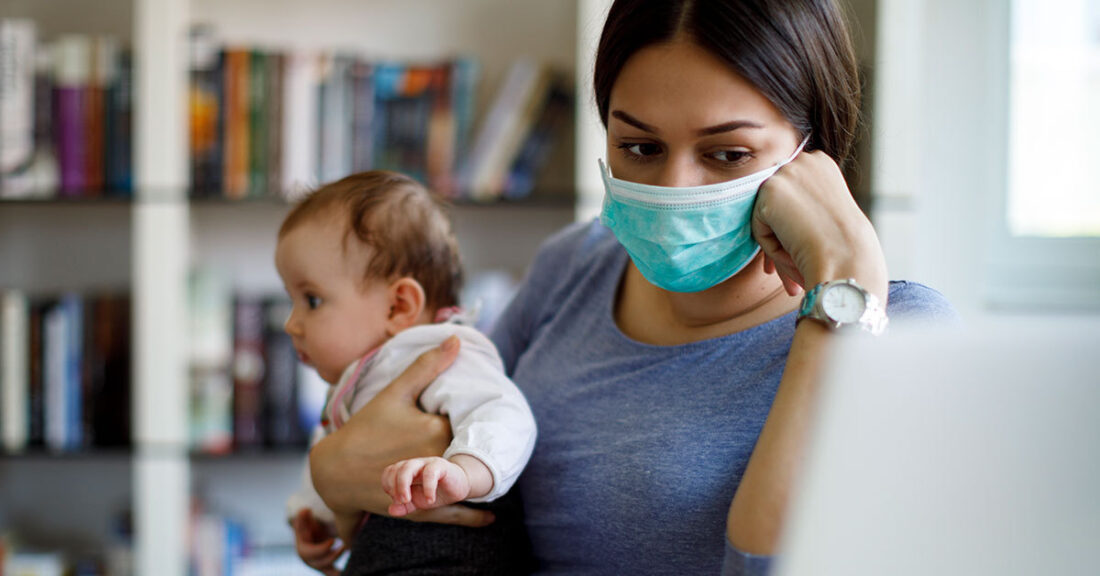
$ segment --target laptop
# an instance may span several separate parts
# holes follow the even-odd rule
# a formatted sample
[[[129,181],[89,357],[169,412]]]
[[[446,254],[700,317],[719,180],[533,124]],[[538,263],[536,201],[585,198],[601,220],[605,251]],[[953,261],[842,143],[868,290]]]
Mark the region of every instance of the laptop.
[[[894,328],[882,339],[859,337],[842,339],[828,367],[807,456],[795,493],[774,573],[780,575],[846,576],[1100,574],[1100,317],[987,320],[962,329]]]

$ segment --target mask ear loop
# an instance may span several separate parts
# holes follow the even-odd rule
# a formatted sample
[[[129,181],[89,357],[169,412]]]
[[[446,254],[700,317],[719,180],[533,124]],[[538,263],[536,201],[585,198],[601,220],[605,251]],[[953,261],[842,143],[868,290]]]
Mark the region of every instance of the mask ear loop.
[[[789,158],[779,165],[780,167],[784,165],[788,164],[794,160],[802,151],[808,143],[810,139],[811,135],[807,134],[796,149]]]

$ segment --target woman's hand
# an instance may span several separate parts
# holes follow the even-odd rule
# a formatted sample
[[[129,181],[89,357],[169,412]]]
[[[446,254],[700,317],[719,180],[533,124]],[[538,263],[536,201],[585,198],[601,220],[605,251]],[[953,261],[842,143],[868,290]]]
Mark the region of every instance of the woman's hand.
[[[873,228],[852,197],[837,164],[822,151],[802,152],[795,160],[784,166],[764,183],[757,198],[752,218],[752,230],[764,253],[766,272],[778,272],[788,293],[793,296],[822,282],[852,277],[885,303],[887,294],[887,275],[885,262],[878,239]]]
[[[344,426],[315,445],[310,452],[311,475],[316,489],[329,507],[335,511],[363,511],[385,515],[391,500],[381,487],[382,471],[392,463],[411,458],[442,455],[451,440],[450,426],[446,417],[424,413],[418,408],[417,400],[423,390],[454,361],[459,349],[459,340],[452,335],[439,347],[423,354],[403,373],[359,411],[354,414]],[[451,505],[408,515],[408,519],[481,527],[493,521],[492,513],[459,505]]]
[[[327,527],[316,519],[307,507],[299,510],[293,521],[293,527],[295,534],[296,551],[305,564],[327,576],[340,576],[340,571],[333,565],[346,548],[346,544],[337,546],[334,536]]]

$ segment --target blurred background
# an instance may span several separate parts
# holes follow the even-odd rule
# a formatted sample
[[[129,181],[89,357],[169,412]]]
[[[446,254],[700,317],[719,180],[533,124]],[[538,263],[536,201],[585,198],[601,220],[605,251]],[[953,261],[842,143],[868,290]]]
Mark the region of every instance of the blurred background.
[[[540,242],[559,227],[598,215],[602,193],[596,160],[604,154],[604,137],[589,90],[594,49],[609,0],[510,1],[506,0],[0,0],[0,432],[0,529],[4,562],[16,574],[302,574],[283,515],[282,500],[297,484],[307,432],[319,411],[324,385],[297,364],[280,329],[287,306],[272,262],[276,230],[291,201],[316,184],[371,167],[410,171],[448,198],[467,273],[466,303],[479,302],[484,329],[506,303]],[[1098,318],[1100,309],[1100,52],[1100,0],[841,0],[850,18],[864,84],[864,120],[856,158],[845,170],[851,190],[878,230],[893,278],[920,281],[946,294],[968,323],[989,317]]]

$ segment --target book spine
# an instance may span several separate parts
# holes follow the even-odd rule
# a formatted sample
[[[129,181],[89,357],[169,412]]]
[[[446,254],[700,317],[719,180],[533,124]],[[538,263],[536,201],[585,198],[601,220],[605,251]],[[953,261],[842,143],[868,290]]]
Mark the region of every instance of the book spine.
[[[283,152],[282,192],[289,201],[300,198],[317,184],[318,130],[318,116],[319,112],[318,97],[319,87],[317,82],[318,66],[318,56],[310,53],[294,52],[287,55],[284,84],[283,123],[285,133],[282,140]]]
[[[192,447],[201,452],[221,454],[231,451],[233,423],[233,383],[230,376],[233,354],[233,325],[234,321],[232,296],[226,280],[219,275],[206,269],[196,269],[189,278],[189,352],[191,399],[190,404],[190,434]]]
[[[45,447],[45,404],[44,361],[44,313],[49,305],[44,301],[31,301],[29,305],[28,334],[28,403],[29,407],[28,422],[28,447]]]
[[[34,157],[35,54],[36,30],[32,21],[17,19],[0,19],[0,197],[22,197],[33,192],[33,179],[31,169]]]
[[[249,51],[240,49],[227,50],[225,57],[225,84],[224,153],[223,157],[224,167],[223,179],[224,195],[229,198],[238,199],[245,197],[249,188],[250,118],[249,71],[251,56]]]
[[[57,157],[60,169],[60,193],[65,196],[79,196],[85,193],[87,186],[87,140],[86,131],[87,107],[86,96],[90,73],[89,69],[90,51],[88,38],[81,36],[67,36],[60,39],[55,49],[55,75],[56,135]]]
[[[249,134],[248,196],[259,197],[265,196],[267,191],[268,131],[268,121],[267,75],[268,69],[266,53],[254,49],[250,55],[249,74],[248,79],[249,105],[248,112],[250,135]]]
[[[267,85],[265,92],[267,96],[266,116],[267,136],[265,141],[266,147],[267,168],[265,180],[265,195],[277,196],[283,190],[282,175],[283,170],[282,143],[285,137],[283,123],[283,103],[285,75],[285,54],[273,52],[267,55],[267,71],[266,75]]]
[[[102,196],[106,185],[105,171],[107,138],[106,113],[106,98],[108,87],[114,82],[117,51],[117,46],[110,37],[96,37],[91,40],[89,72],[89,80],[85,93],[86,105],[85,109],[86,165],[86,196]]]
[[[219,193],[222,165],[217,145],[222,136],[219,130],[219,111],[222,105],[221,78],[225,73],[220,67],[221,55],[208,27],[197,26],[190,33],[190,80],[189,99],[191,195],[195,197],[210,197]]]
[[[45,446],[51,450],[60,451],[65,449],[67,437],[66,430],[67,421],[66,414],[66,350],[68,335],[67,319],[61,304],[57,303],[50,306],[43,314],[43,367]]]
[[[62,299],[63,312],[66,318],[66,327],[64,347],[64,416],[65,420],[64,449],[69,450],[76,450],[83,447],[84,414],[83,407],[84,403],[83,354],[84,344],[83,333],[83,299],[79,296],[70,293]]]
[[[269,445],[274,447],[303,445],[306,437],[299,425],[297,414],[297,373],[298,357],[290,336],[284,331],[283,326],[291,311],[291,303],[283,300],[265,302],[264,364],[265,368],[263,387],[264,391],[266,439]]]
[[[235,447],[239,449],[250,449],[260,447],[263,441],[262,426],[263,400],[262,396],[263,360],[263,342],[264,320],[261,300],[242,296],[237,299],[234,306],[234,352],[232,368],[233,380],[233,431]]]
[[[90,390],[86,403],[90,434],[86,443],[103,447],[117,447],[130,445],[130,408],[130,299],[125,295],[104,295],[96,298],[89,308],[94,311],[92,323],[85,326],[90,344],[85,363],[92,376]]]
[[[22,451],[26,446],[28,439],[28,417],[29,413],[28,396],[28,362],[29,354],[28,305],[26,296],[21,291],[9,290],[0,295],[0,364],[0,389],[2,389],[3,424],[3,447],[10,452]]]
[[[545,104],[536,122],[519,151],[511,167],[503,197],[514,200],[524,198],[530,195],[534,190],[537,178],[548,161],[566,126],[572,106],[572,94],[558,80],[553,86]]]
[[[39,197],[49,197],[56,194],[59,186],[59,170],[57,161],[55,141],[55,129],[56,121],[54,117],[57,109],[54,100],[54,78],[55,62],[54,53],[49,45],[40,44],[35,55],[34,122],[34,134],[35,146],[34,159],[31,171],[32,182],[31,187],[32,195]]]
[[[318,164],[320,182],[330,182],[344,177],[350,172],[351,160],[350,92],[348,74],[349,62],[346,57],[337,55],[325,55],[320,100],[320,113],[321,131]]]
[[[428,182],[432,190],[443,196],[454,196],[453,174],[455,165],[455,148],[456,126],[454,113],[452,79],[453,67],[450,63],[432,68],[431,92],[432,98],[429,116],[426,157],[426,169]]]
[[[132,54],[128,49],[118,50],[116,58],[116,72],[114,80],[108,91],[107,109],[109,130],[106,147],[106,187],[112,195],[123,197],[131,197],[133,192],[132,179],[132,120],[133,110],[132,87],[133,83]]]
[[[353,64],[351,69],[352,83],[354,94],[352,98],[353,115],[352,126],[352,140],[353,152],[352,168],[355,172],[370,170],[374,164],[374,144],[373,123],[375,112],[375,100],[373,70],[372,66],[367,62],[360,61]]]

